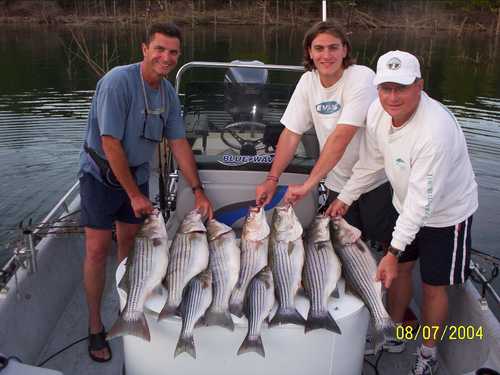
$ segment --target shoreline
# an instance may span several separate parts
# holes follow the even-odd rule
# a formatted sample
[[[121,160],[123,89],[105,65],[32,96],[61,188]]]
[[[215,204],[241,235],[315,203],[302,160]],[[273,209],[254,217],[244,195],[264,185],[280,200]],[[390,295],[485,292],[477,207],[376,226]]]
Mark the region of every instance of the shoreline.
[[[181,26],[213,25],[218,26],[247,25],[270,26],[308,26],[320,19],[319,8],[301,5],[293,2],[278,7],[279,1],[264,1],[250,5],[226,7],[222,9],[207,8],[204,1],[193,1],[189,2],[170,0],[167,6],[160,7],[161,2],[150,2],[150,7],[141,6],[133,9],[113,8],[84,8],[62,9],[53,1],[45,0],[39,1],[21,0],[0,11],[0,25],[43,25],[78,27],[116,24],[120,25],[149,24],[156,21],[170,20]],[[446,31],[455,32],[459,36],[466,32],[480,32],[492,35],[500,35],[500,8],[494,10],[450,8],[436,2],[418,2],[414,1],[390,7],[363,6],[335,3],[328,8],[329,19],[334,19],[344,25],[347,29],[371,31],[397,29],[425,31]]]

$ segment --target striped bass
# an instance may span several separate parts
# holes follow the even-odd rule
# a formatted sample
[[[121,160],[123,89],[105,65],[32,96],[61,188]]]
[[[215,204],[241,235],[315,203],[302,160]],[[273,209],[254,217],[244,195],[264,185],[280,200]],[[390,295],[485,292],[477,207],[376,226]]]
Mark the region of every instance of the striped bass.
[[[330,218],[322,215],[317,215],[308,230],[306,238],[306,243],[305,262],[303,274],[304,287],[307,295],[310,301],[310,306],[307,320],[305,326],[306,333],[312,330],[323,328],[339,334],[341,333],[340,329],[328,309],[328,301],[330,296],[335,289],[338,281],[341,275],[341,263],[334,251],[330,236],[329,226]]]
[[[217,325],[233,331],[234,326],[229,309],[229,301],[231,293],[237,282],[240,266],[240,250],[236,241],[236,236],[232,228],[214,219],[208,221],[207,225],[209,254],[209,268],[212,272],[213,282],[213,297],[212,302],[205,315],[204,321],[207,326]]]
[[[291,205],[287,205],[280,207],[276,207],[273,216],[269,244],[269,256],[270,266],[272,270],[279,305],[276,313],[270,322],[270,325],[285,324],[294,324],[305,325],[305,320],[296,309],[295,304],[295,297],[301,283],[301,278],[304,261],[304,247],[302,239],[303,229]]]
[[[194,343],[193,332],[197,322],[201,319],[211,302],[212,298],[212,275],[211,270],[207,269],[194,278],[189,282],[186,295],[181,305],[182,317],[182,326],[180,336],[175,350],[174,357],[176,357],[180,354],[186,352],[194,358],[196,358],[196,351]]]
[[[126,261],[126,271],[118,286],[128,294],[125,307],[107,335],[107,339],[129,334],[150,341],[150,331],[144,313],[144,304],[155,288],[160,285],[167,268],[168,260],[168,241],[164,220],[160,212],[156,211],[146,219],[135,240],[135,245]]]
[[[261,328],[264,321],[269,315],[275,302],[273,277],[272,272],[268,266],[265,266],[252,280],[249,286],[247,302],[247,310],[246,314],[248,319],[248,329],[247,334],[237,353],[238,355],[250,352],[255,352],[265,358],[265,353],[261,337]]]
[[[202,222],[202,216],[196,208],[186,215],[177,232],[170,248],[170,259],[165,278],[165,285],[167,289],[167,300],[162,310],[159,315],[158,321],[174,315],[181,302],[184,288],[192,278],[207,268],[209,256],[206,229]]]
[[[345,271],[346,280],[359,295],[366,305],[374,322],[375,332],[374,338],[375,352],[379,350],[387,338],[392,337],[394,330],[394,324],[387,312],[382,301],[382,285],[380,281],[376,281],[377,264],[369,249],[361,239],[361,231],[347,223],[343,218],[333,220],[331,225],[333,242],[335,249],[341,260]]]
[[[240,317],[243,315],[243,304],[247,288],[252,278],[267,265],[268,251],[268,246],[270,229],[265,216],[264,209],[257,207],[251,207],[245,221],[242,229],[241,244],[241,248],[240,269],[238,281],[231,295],[230,302],[230,312]]]

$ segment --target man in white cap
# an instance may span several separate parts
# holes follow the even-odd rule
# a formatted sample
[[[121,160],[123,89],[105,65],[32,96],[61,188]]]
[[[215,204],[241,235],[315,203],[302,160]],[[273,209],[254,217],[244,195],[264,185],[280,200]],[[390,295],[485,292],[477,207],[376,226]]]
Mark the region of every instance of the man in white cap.
[[[478,206],[477,186],[469,157],[464,135],[455,118],[449,110],[424,92],[419,63],[416,57],[406,52],[392,50],[379,58],[374,83],[378,89],[378,98],[370,107],[367,117],[366,135],[360,150],[360,159],[354,168],[353,175],[326,212],[332,216],[342,216],[349,206],[370,184],[380,170],[384,169],[393,189],[393,204],[398,214],[389,249],[378,265],[377,277],[388,290],[388,310],[396,324],[402,322],[404,313],[412,297],[412,281],[411,274],[416,260],[420,259],[423,299],[421,310],[421,324],[425,327],[430,327],[431,337],[424,339],[410,374],[435,374],[437,367],[435,339],[440,337],[448,312],[447,286],[465,282],[469,272],[472,216]]]

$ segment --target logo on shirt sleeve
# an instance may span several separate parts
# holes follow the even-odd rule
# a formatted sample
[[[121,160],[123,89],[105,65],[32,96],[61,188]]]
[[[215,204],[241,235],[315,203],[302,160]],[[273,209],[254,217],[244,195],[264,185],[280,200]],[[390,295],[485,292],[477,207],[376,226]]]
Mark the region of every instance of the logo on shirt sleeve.
[[[323,102],[316,105],[316,111],[321,114],[331,114],[335,113],[339,111],[341,107],[341,105],[335,101],[326,101],[328,102]]]

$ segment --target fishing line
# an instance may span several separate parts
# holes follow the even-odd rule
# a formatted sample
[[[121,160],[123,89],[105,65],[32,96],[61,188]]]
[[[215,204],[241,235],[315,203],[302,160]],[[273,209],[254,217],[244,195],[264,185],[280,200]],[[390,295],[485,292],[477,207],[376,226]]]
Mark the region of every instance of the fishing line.
[[[374,370],[375,374],[376,375],[380,375],[379,371],[378,370],[378,366],[384,352],[385,351],[381,350],[377,357],[375,361],[375,363],[373,363],[366,358],[366,356],[365,355],[364,362],[365,362]]]
[[[66,215],[59,217],[59,218],[52,221],[49,221],[45,223],[36,225],[33,229],[42,229],[47,227],[51,227],[53,225],[64,222],[68,224],[69,224],[73,222],[77,223],[74,221],[66,220],[66,219],[80,212],[80,209],[77,210],[72,212]],[[23,224],[26,219],[23,219],[19,224],[15,225],[8,225],[0,224],[0,228],[5,229],[15,230],[23,228]],[[31,220],[28,220],[28,227],[31,227]],[[56,227],[62,227],[68,227],[66,226],[61,225]]]
[[[79,339],[63,348],[50,356],[39,364],[36,366],[41,367],[45,364],[50,360],[57,356],[66,350],[79,343],[88,339],[88,336],[86,336],[80,339]]]

